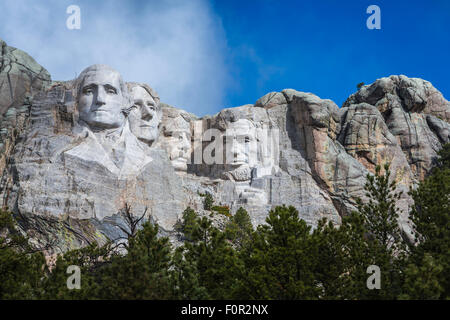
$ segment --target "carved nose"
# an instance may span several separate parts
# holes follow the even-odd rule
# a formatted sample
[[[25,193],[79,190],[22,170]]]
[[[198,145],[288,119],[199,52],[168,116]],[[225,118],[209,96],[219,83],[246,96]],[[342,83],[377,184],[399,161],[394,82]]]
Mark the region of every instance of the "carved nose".
[[[152,120],[153,116],[148,107],[146,106],[145,105],[142,109],[142,113],[141,117],[144,121],[148,121]]]
[[[104,105],[106,103],[105,100],[105,96],[102,92],[100,89],[97,95],[96,102],[97,105]]]

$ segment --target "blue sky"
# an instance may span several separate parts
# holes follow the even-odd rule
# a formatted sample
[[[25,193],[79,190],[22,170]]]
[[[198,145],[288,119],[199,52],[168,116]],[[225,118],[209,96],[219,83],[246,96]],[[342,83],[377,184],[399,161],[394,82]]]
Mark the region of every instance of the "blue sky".
[[[233,49],[230,58],[234,66],[233,77],[237,80],[233,89],[228,91],[227,102],[232,105],[254,100],[268,91],[276,91],[289,87],[302,91],[312,92],[323,98],[332,99],[340,106],[350,94],[354,92],[357,84],[361,82],[370,83],[378,78],[394,74],[404,74],[411,77],[420,77],[430,81],[448,98],[450,94],[450,1],[361,1],[321,1],[214,1],[214,10],[221,18],[227,36],[228,46]],[[372,4],[377,4],[381,10],[381,30],[369,30],[366,26],[366,8]]]
[[[354,90],[359,82],[371,83],[378,78],[395,74],[403,74],[428,80],[449,99],[450,94],[449,67],[450,45],[450,0],[413,1],[349,0],[344,1],[324,0],[309,1],[267,0],[194,0],[190,1],[176,0],[152,1],[20,0],[14,1],[0,0],[0,37],[9,44],[27,52],[51,72],[53,79],[69,80],[90,64],[99,63],[109,64],[119,70],[127,81],[145,81],[159,92],[163,101],[199,115],[212,114],[223,108],[252,103],[267,92],[291,88],[316,94],[322,98],[332,99],[340,106]],[[81,8],[81,30],[68,30],[65,26],[67,5],[76,4]],[[381,8],[381,30],[369,30],[366,26],[366,8],[373,3]]]

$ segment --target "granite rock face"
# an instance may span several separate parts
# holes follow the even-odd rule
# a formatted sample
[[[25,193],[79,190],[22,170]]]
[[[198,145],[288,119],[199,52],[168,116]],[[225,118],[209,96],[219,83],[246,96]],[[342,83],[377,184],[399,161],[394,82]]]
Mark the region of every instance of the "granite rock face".
[[[367,103],[376,107],[380,112],[389,130],[396,139],[398,144],[404,153],[415,177],[422,180],[432,166],[437,152],[443,143],[448,142],[448,124],[450,120],[450,103],[427,81],[415,78],[409,78],[401,75],[379,79],[372,84],[364,86],[356,93],[350,96],[343,106],[343,110],[354,104]]]
[[[22,105],[26,97],[30,97],[49,86],[51,82],[50,74],[31,57],[26,53],[13,47],[8,46],[4,41],[0,39],[0,113],[2,114],[11,107],[16,107]]]
[[[391,164],[392,177],[404,193],[398,205],[402,212],[399,223],[409,233],[408,208],[411,203],[406,191],[420,181],[432,167],[438,150],[450,140],[450,103],[427,81],[399,76],[379,79],[350,96],[341,109],[331,100],[321,99],[315,95],[290,89],[266,94],[253,104],[225,109],[214,115],[200,118],[183,110],[161,103],[158,94],[146,84],[123,82],[120,73],[104,65],[94,65],[84,70],[76,80],[56,83],[44,90],[44,85],[31,91],[32,99],[16,105],[2,96],[1,105],[5,106],[0,121],[0,136],[2,140],[0,192],[3,206],[14,211],[24,232],[28,232],[37,246],[54,253],[82,246],[92,242],[104,243],[107,239],[120,241],[124,235],[120,228],[126,226],[121,213],[128,205],[134,214],[160,224],[161,235],[168,235],[175,244],[180,240],[175,227],[186,207],[190,206],[202,215],[212,216],[213,222],[220,227],[226,222],[227,217],[203,209],[203,197],[207,192],[213,196],[215,205],[228,208],[233,215],[242,206],[248,211],[254,225],[264,223],[270,209],[278,205],[294,205],[299,211],[300,217],[314,227],[321,218],[326,218],[336,224],[355,207],[357,197],[364,198],[363,188],[367,174],[374,173],[376,165]],[[7,69],[1,68],[0,79],[7,77]],[[43,67],[32,66],[42,74]],[[25,81],[22,85],[25,92],[29,83]]]
[[[13,47],[8,46],[4,41],[0,39],[0,145],[0,172],[5,173],[7,164],[15,146],[20,133],[28,122],[32,96],[45,90],[51,83],[51,78],[48,72],[26,53]]]

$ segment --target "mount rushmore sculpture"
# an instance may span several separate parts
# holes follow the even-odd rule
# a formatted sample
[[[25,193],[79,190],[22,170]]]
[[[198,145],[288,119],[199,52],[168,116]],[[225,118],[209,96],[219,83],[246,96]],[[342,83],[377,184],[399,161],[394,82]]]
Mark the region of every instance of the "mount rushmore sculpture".
[[[3,205],[15,213],[23,230],[29,234],[37,246],[44,247],[51,243],[51,251],[63,251],[93,242],[121,239],[123,222],[121,211],[129,205],[134,213],[159,224],[161,234],[177,241],[175,226],[188,206],[204,215],[211,213],[203,208],[203,196],[207,193],[212,195],[216,205],[227,207],[233,215],[240,206],[248,211],[254,225],[262,224],[271,208],[282,204],[296,206],[302,219],[313,226],[324,217],[338,225],[342,217],[355,209],[356,197],[364,197],[363,187],[368,173],[373,173],[377,164],[390,163],[394,178],[405,193],[398,204],[402,212],[399,224],[409,233],[408,210],[411,200],[406,192],[428,173],[442,144],[450,141],[450,104],[428,81],[402,76],[391,76],[362,87],[339,108],[333,101],[290,89],[268,93],[253,104],[223,110],[215,115],[202,118],[160,102],[158,94],[146,84],[124,82],[119,72],[105,65],[94,65],[85,69],[74,81],[52,82],[41,77],[38,83],[24,88],[30,99],[9,99],[0,122],[0,169],[2,173],[0,188]],[[2,67],[0,71],[0,82],[9,71]],[[4,49],[1,60],[15,53]],[[219,226],[222,218],[216,215],[212,218]]]

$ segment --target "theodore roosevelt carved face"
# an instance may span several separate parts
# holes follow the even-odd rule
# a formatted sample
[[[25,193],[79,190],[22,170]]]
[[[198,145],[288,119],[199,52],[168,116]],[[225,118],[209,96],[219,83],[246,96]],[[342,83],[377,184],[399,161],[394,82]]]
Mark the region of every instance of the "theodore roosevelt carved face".
[[[190,123],[180,115],[167,123],[164,129],[165,147],[168,153],[170,161],[174,168],[178,171],[187,171],[187,165],[190,161],[191,153],[191,136]]]
[[[123,125],[125,118],[123,111],[126,107],[128,102],[128,94],[127,89],[120,74],[115,70],[108,66],[104,65],[94,65],[85,69],[80,75],[77,80],[77,96],[79,116],[80,120],[84,121],[91,129],[101,130],[121,127]]]

